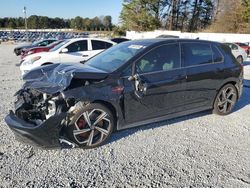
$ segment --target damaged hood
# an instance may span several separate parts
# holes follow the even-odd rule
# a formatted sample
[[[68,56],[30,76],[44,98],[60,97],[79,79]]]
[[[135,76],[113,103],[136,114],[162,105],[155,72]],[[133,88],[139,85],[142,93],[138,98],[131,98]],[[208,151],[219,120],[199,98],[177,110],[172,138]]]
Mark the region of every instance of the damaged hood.
[[[25,81],[24,88],[32,88],[41,92],[49,94],[53,94],[64,90],[69,86],[73,78],[74,79],[99,80],[105,79],[108,75],[108,73],[102,70],[96,68],[81,64],[53,64],[51,65],[43,66],[30,71],[28,73],[23,76],[23,80]]]

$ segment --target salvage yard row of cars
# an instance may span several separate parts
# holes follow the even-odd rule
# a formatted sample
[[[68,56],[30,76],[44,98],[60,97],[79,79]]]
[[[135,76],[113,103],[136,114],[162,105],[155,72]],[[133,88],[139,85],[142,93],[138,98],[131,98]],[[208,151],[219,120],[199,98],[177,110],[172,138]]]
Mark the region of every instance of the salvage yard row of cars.
[[[50,64],[57,63],[68,63],[66,62],[76,63],[78,62],[83,63],[92,57],[106,49],[116,44],[129,40],[125,38],[117,38],[110,40],[106,40],[94,38],[77,38],[75,39],[69,39],[61,40],[51,39],[47,39],[35,42],[29,45],[23,45],[19,46],[14,49],[14,53],[17,55],[21,55],[21,59],[20,66],[22,76],[27,72],[34,68]],[[250,47],[243,43],[223,43],[231,48],[232,53],[239,62],[242,63],[247,60],[248,54],[249,56],[249,51]]]
[[[15,95],[15,109],[10,111],[5,120],[10,129],[15,133],[16,138],[24,142],[46,147],[68,146],[72,147],[91,148],[104,144],[113,131],[119,130],[207,110],[212,110],[214,114],[225,115],[231,113],[236,103],[241,96],[243,87],[243,65],[238,62],[227,44],[207,41],[186,39],[150,39],[129,41],[118,44],[108,40],[86,38],[82,39],[73,39],[61,41],[47,52],[42,52],[29,55],[23,58],[21,66],[23,74],[24,85]],[[44,65],[44,63],[51,63],[51,65]]]

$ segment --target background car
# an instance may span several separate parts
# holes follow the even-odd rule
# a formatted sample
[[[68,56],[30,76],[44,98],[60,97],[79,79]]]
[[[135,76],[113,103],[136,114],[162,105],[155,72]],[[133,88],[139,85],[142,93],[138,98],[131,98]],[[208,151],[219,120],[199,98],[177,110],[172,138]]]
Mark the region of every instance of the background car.
[[[21,55],[22,50],[24,50],[28,48],[40,47],[41,46],[46,46],[56,41],[56,39],[47,39],[39,41],[38,41],[31,44],[27,44],[18,46],[15,48],[14,47],[14,52],[17,56]]]
[[[250,46],[247,44],[246,43],[242,43],[236,42],[237,45],[244,49],[245,49],[245,50],[248,56],[250,53]]]
[[[247,60],[247,54],[245,50],[236,44],[234,43],[223,43],[226,45],[232,50],[232,53],[234,56],[238,61],[238,62],[242,63]]]
[[[48,52],[43,52],[30,55],[26,57],[21,61],[21,65],[20,67],[22,74],[23,75],[30,70],[40,66],[56,63],[83,63],[92,57],[106,49],[116,44],[116,43],[108,40],[92,38],[78,38],[76,39],[69,39],[59,44],[53,48]]]
[[[118,44],[118,43],[127,42],[125,41],[129,41],[131,40],[126,38],[120,37],[119,38],[115,38],[109,39],[112,41]]]
[[[47,46],[42,47],[42,46],[39,47],[29,48],[22,50],[21,55],[21,59],[22,59],[27,56],[33,54],[41,52],[47,52],[51,49],[55,47],[57,45],[63,42],[65,40],[59,40],[57,41],[56,41],[52,43]]]

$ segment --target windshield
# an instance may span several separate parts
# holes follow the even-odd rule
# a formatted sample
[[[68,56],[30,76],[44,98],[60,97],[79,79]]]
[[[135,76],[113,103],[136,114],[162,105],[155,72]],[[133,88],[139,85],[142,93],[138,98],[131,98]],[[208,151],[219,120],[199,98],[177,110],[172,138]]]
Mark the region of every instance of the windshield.
[[[59,44],[64,41],[62,40],[58,41],[53,42],[46,47],[50,48]]]
[[[145,48],[146,48],[145,44],[132,42],[124,42],[126,43],[122,43],[110,48],[99,54],[88,61],[87,60],[86,65],[100,69],[108,72],[112,72],[116,70],[123,65],[130,59]]]
[[[34,46],[38,46],[37,45],[42,42],[41,40],[39,41],[35,41],[31,44]]]
[[[50,49],[49,51],[52,52],[57,50],[70,41],[68,40],[66,40],[62,42]]]

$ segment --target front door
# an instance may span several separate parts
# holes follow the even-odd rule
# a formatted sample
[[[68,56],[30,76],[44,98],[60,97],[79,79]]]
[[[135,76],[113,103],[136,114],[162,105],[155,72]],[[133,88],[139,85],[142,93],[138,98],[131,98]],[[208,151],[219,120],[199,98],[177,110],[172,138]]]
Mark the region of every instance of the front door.
[[[133,80],[124,79],[124,84],[125,88],[124,92],[125,120],[127,124],[141,121],[166,115],[172,113],[179,112],[183,110],[183,103],[182,101],[185,90],[185,80],[186,76],[185,69],[181,69],[180,50],[178,42],[170,44],[162,45],[153,49],[142,57],[134,64],[135,68],[135,73],[133,74],[138,76]]]
[[[88,55],[88,48],[87,39],[85,40],[77,41],[70,44],[66,47],[68,50],[68,52],[64,53],[60,53],[60,62],[63,63],[79,63],[83,61],[85,61],[89,58]]]

